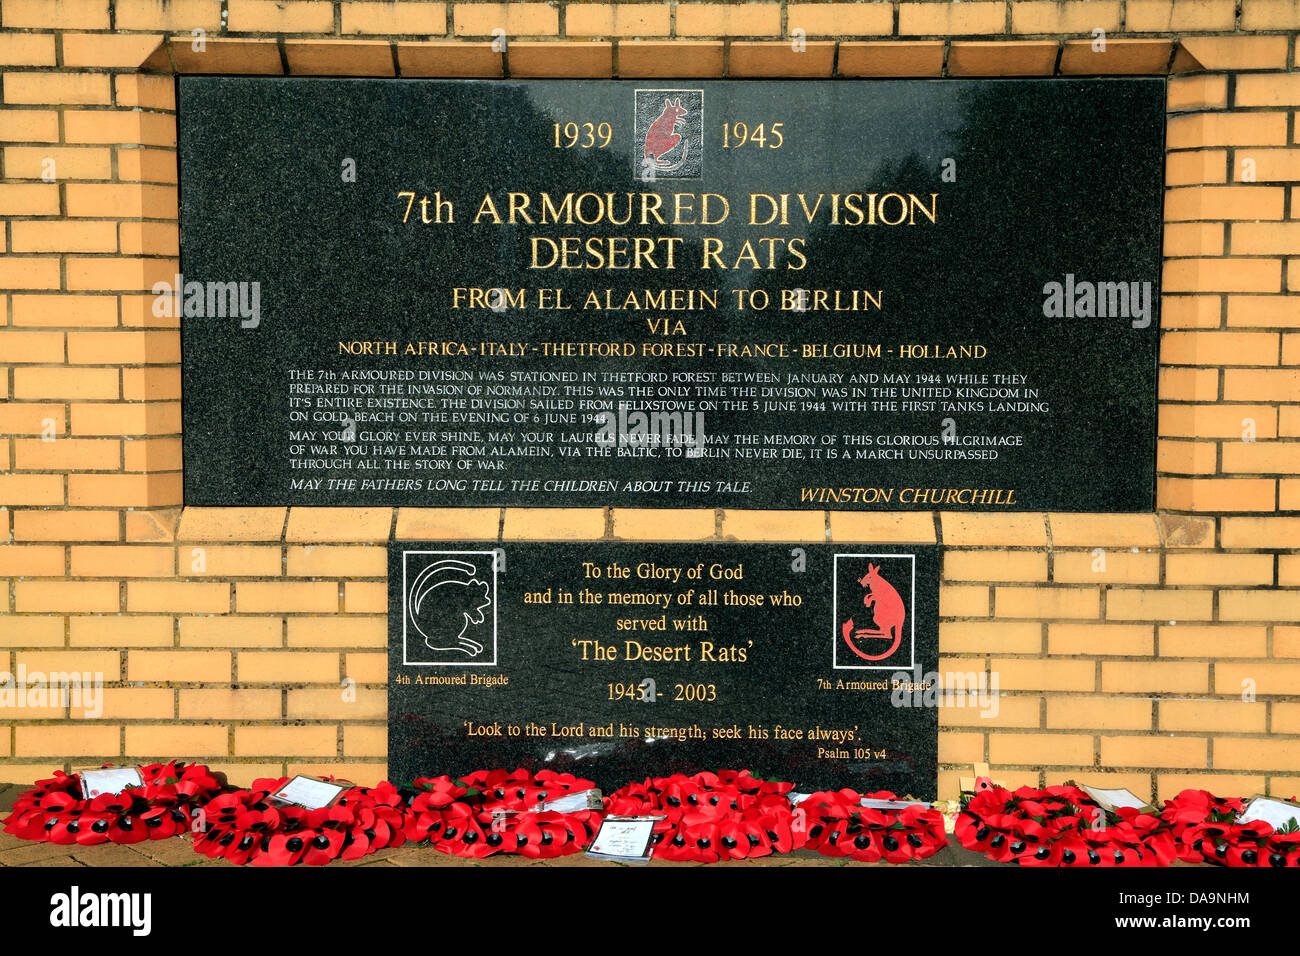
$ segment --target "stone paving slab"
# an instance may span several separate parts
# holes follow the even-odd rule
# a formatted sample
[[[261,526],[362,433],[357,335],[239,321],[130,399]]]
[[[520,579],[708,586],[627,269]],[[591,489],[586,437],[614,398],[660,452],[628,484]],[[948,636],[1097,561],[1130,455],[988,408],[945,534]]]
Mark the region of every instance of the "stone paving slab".
[[[204,856],[195,852],[189,839],[179,838],[151,841],[128,846],[127,848],[145,858],[152,865],[175,866],[191,866],[207,860]]]
[[[85,864],[81,863],[74,859],[64,856],[41,860],[27,865],[31,867],[66,867],[85,868]]]
[[[78,848],[76,845],[66,846],[59,846],[47,843],[23,841],[20,847],[0,852],[0,865],[7,866],[16,866],[31,865],[48,858],[56,858],[69,859]]]

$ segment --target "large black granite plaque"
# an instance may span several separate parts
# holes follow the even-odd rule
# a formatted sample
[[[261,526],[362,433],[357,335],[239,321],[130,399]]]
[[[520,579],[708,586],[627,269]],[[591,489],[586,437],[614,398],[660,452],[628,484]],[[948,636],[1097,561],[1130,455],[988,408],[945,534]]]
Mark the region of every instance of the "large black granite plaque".
[[[496,767],[548,768],[585,775],[607,789],[650,775],[734,767],[793,781],[804,789],[850,786],[934,799],[937,788],[937,547],[724,544],[405,544],[391,546],[389,568],[389,777],[394,780]],[[979,674],[962,677],[966,690],[979,689]]]
[[[185,500],[188,504],[583,505],[791,508],[1130,511],[1152,508],[1165,85],[1158,79],[804,82],[566,82],[188,78],[180,79],[182,275],[158,307],[182,312]]]

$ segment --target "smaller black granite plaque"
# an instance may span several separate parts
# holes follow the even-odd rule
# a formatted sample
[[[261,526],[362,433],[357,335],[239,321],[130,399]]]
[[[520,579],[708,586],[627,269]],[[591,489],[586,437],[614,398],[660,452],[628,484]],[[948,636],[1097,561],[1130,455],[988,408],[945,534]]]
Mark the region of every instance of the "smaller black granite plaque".
[[[486,544],[392,544],[389,572],[389,774],[394,781],[494,767],[564,770],[586,776],[608,789],[649,776],[733,767],[792,781],[802,789],[849,786],[932,799],[936,794],[938,557],[936,546],[570,543]]]

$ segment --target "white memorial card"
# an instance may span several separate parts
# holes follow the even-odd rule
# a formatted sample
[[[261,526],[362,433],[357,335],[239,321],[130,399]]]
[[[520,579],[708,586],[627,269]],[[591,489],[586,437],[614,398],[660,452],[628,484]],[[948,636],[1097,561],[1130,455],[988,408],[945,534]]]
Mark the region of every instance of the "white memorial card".
[[[1259,821],[1268,822],[1276,831],[1292,824],[1300,826],[1300,804],[1261,796],[1255,796],[1249,800],[1244,809],[1239,815],[1236,822],[1242,824]]]
[[[924,801],[897,800],[870,798],[863,798],[860,803],[863,807],[880,810],[902,810],[913,806],[929,808],[930,804]]]
[[[1104,809],[1112,811],[1123,808],[1131,808],[1139,810],[1145,810],[1152,809],[1148,803],[1130,791],[1123,788],[1110,790],[1090,787],[1086,785],[1079,785],[1079,789],[1083,790],[1091,799]]]
[[[541,812],[551,812],[568,813],[601,808],[603,805],[601,797],[601,791],[597,789],[587,789],[566,794],[553,800],[545,801],[539,804],[537,809]]]
[[[310,810],[320,809],[331,805],[350,785],[342,785],[299,775],[291,779],[278,791],[268,798],[281,803],[298,806]]]
[[[91,799],[104,794],[117,794],[130,787],[139,787],[145,785],[139,768],[104,768],[80,771],[80,781],[84,799]]]
[[[656,816],[630,817],[610,816],[604,819],[598,832],[587,852],[588,856],[632,862],[647,862],[651,854],[650,843],[655,823],[663,817]]]

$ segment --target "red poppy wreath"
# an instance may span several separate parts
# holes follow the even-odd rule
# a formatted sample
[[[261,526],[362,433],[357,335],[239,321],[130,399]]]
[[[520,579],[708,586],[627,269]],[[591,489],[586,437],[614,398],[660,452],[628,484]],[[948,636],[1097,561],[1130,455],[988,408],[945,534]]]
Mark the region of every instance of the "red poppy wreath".
[[[282,804],[269,798],[289,781],[288,777],[256,779],[251,788],[216,795],[203,809],[205,828],[195,837],[194,850],[211,858],[222,858],[239,865],[248,864],[258,866],[323,865],[335,859],[353,860],[389,846],[401,846],[405,841],[407,809],[400,793],[387,781],[373,788],[353,787],[343,792],[331,806],[313,809]]]
[[[1218,798],[1207,791],[1188,789],[1167,801],[1160,817],[1169,825],[1176,840],[1178,859],[1190,862],[1205,862],[1229,866],[1266,866],[1279,868],[1300,866],[1300,828],[1276,829],[1265,821],[1236,823],[1246,802],[1238,798]]]
[[[1174,840],[1161,818],[1128,809],[1108,814],[1077,787],[1065,785],[1037,789],[1024,786],[1013,792],[996,786],[973,795],[956,821],[955,834],[963,846],[1000,862],[1014,862],[1024,866],[1106,867],[1121,866],[1168,866],[1175,854]]]
[[[425,841],[438,851],[465,858],[483,858],[501,853],[516,854],[531,858],[551,858],[581,851],[592,841],[603,814],[597,809],[577,809],[565,812],[549,808],[560,798],[596,787],[592,781],[546,770],[534,774],[520,768],[512,772],[479,770],[456,779],[446,776],[416,779],[412,785],[416,792],[410,801],[405,833],[412,841]]]
[[[62,844],[94,845],[107,842],[129,844],[187,833],[193,828],[197,809],[222,787],[203,765],[186,765],[175,761],[140,768],[143,785],[126,788],[119,793],[105,793],[88,799],[83,797],[80,775],[56,771],[53,778],[42,780],[19,796],[10,813],[2,822],[4,831],[24,839]]]
[[[785,853],[803,845],[807,836],[786,795],[794,788],[790,783],[759,780],[745,771],[723,771],[716,774],[708,772],[648,779],[639,784],[630,784],[605,799],[605,809],[608,814],[629,816],[660,815],[652,834],[652,856],[657,859],[705,863]]]
[[[481,770],[459,777],[420,777],[407,792],[389,783],[346,789],[331,806],[311,810],[270,799],[290,778],[257,779],[249,789],[227,790],[205,766],[174,761],[139,768],[143,784],[86,799],[81,775],[58,772],[21,794],[1,824],[5,832],[29,840],[66,844],[131,843],[193,833],[195,850],[208,856],[256,866],[323,865],[336,859],[351,860],[410,841],[424,842],[445,853],[474,859],[504,853],[545,859],[578,852],[591,844],[605,814],[656,816],[651,853],[657,859],[708,862],[785,853],[803,846],[829,856],[896,863],[928,858],[946,844],[942,814],[928,806],[864,807],[865,797],[850,789],[813,793],[792,807],[790,783],[762,780],[743,770],[652,778],[623,787],[594,808],[581,794],[594,788],[592,781],[551,771]],[[1067,785],[1043,788],[986,789],[968,798],[954,828],[962,845],[996,860],[1027,866],[1165,866],[1175,859],[1231,866],[1300,867],[1300,826],[1275,828],[1265,821],[1237,823],[1247,801],[1186,789],[1156,814],[1128,808],[1105,811],[1079,788]],[[866,798],[895,800],[883,790]]]
[[[864,799],[893,801],[898,799],[892,792],[878,791],[864,796],[851,789],[813,793],[797,805],[795,813],[804,815],[808,832],[807,847],[827,856],[842,857],[864,862],[902,863],[929,858],[947,844],[943,816],[937,809],[915,803],[898,809],[863,806]]]

